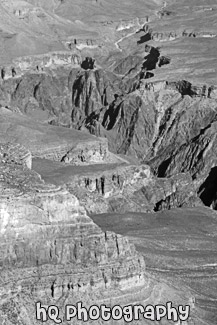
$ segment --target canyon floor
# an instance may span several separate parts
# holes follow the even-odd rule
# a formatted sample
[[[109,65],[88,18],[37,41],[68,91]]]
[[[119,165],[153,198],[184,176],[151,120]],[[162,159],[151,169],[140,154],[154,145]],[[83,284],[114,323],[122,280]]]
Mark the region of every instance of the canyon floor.
[[[80,300],[88,309],[94,304],[99,306],[156,305],[172,302],[174,307],[190,305],[190,316],[187,320],[162,318],[153,320],[142,317],[132,320],[131,324],[217,325],[217,90],[217,5],[214,0],[181,1],[173,0],[119,0],[78,0],[0,0],[0,238],[0,323],[4,325],[29,325],[42,323],[36,317],[35,304],[40,301],[45,308],[51,305],[59,307],[62,324],[128,324],[123,317],[119,320],[67,320],[64,311],[68,304],[77,304]],[[51,319],[46,319],[48,325],[55,324]]]

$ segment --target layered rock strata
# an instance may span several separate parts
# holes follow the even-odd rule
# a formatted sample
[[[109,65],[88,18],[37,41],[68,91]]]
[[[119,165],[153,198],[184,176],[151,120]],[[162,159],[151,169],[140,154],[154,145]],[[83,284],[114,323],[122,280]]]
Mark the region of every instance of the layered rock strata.
[[[109,212],[108,211],[124,213],[127,211],[147,212],[187,206],[202,206],[203,204],[197,196],[196,189],[189,174],[179,174],[173,177],[166,179],[157,178],[151,173],[149,165],[138,165],[121,162],[114,164],[107,165],[103,164],[81,167],[69,166],[58,163],[52,163],[47,160],[41,159],[33,159],[33,169],[38,172],[45,181],[57,185],[66,185],[68,190],[77,196],[82,204],[90,214]]]
[[[216,100],[216,86],[209,84],[195,84],[187,80],[167,81],[146,80],[147,73],[151,73],[156,71],[165,58],[158,50],[150,46],[145,46],[145,59],[138,55],[135,60],[131,57],[117,61],[112,73],[101,69],[86,69],[58,70],[52,75],[51,71],[47,74],[28,74],[19,79],[3,81],[2,90],[2,103],[9,103],[9,110],[1,108],[4,126],[1,131],[7,134],[6,141],[14,141],[18,137],[19,141],[32,151],[34,157],[40,157],[77,165],[112,163],[121,161],[109,152],[128,155],[151,166],[153,172],[159,177],[166,177],[186,173],[187,177],[194,178],[194,188],[201,196],[202,186],[216,162],[213,154],[205,168],[198,152],[204,151],[203,156],[208,152],[216,152],[202,149],[208,146],[209,135],[205,136],[208,140],[200,141],[196,138],[200,133],[200,139],[204,138],[205,134],[213,129],[208,124],[215,122]],[[64,125],[87,133],[42,125],[38,126],[26,117],[19,114],[10,113],[10,111],[19,111],[39,120],[54,125]],[[128,66],[132,64],[135,68],[134,75],[127,76],[129,71]],[[146,72],[146,76],[141,74],[144,65],[150,69],[152,65],[154,69]],[[168,191],[159,200],[168,200]],[[157,209],[158,199],[150,210]],[[14,121],[9,129],[7,119]],[[187,151],[192,158],[185,160]],[[88,133],[104,138],[91,137]],[[196,148],[199,141],[201,148]],[[171,163],[167,159],[172,156]],[[188,185],[193,182],[189,179]],[[189,205],[193,204],[190,198]],[[137,205],[133,204],[130,210]],[[183,163],[178,163],[184,159]],[[209,149],[211,145],[209,140]]]
[[[61,51],[57,52],[53,52],[42,55],[35,55],[24,57],[17,58],[13,60],[12,64],[0,67],[1,75],[1,81],[12,78],[19,77],[30,71],[41,72],[47,68],[56,68],[59,66],[80,67],[82,60],[80,53],[79,54],[75,49],[74,53]]]
[[[34,303],[40,299],[45,305],[54,303],[58,305],[70,299],[75,303],[78,297],[85,293],[87,303],[91,296],[100,298],[100,292],[144,285],[144,260],[137,253],[132,245],[124,238],[111,232],[102,232],[87,215],[85,209],[81,207],[77,198],[63,188],[45,184],[36,173],[31,171],[25,165],[17,165],[14,161],[6,162],[1,161],[0,165],[1,179],[0,220],[0,245],[1,249],[0,268],[1,279],[0,284],[0,319],[7,324],[29,324],[31,318],[34,325]],[[28,305],[24,305],[24,294],[29,300]],[[13,307],[13,316],[9,313]]]
[[[115,155],[109,154],[107,139],[100,139],[78,131],[61,127],[50,126],[37,122],[37,123],[32,119],[22,114],[17,113],[3,107],[0,108],[1,122],[1,134],[2,142],[13,142],[25,145],[25,147],[29,149],[34,157],[47,158],[56,161],[61,161],[75,165],[89,164],[93,164],[105,162],[114,162],[119,160]]]

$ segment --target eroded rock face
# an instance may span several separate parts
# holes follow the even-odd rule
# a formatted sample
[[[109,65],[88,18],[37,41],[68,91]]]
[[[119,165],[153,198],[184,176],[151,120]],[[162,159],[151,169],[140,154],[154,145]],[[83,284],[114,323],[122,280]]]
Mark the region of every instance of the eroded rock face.
[[[57,66],[64,66],[72,68],[79,68],[82,62],[82,58],[80,54],[75,49],[74,53],[65,52],[63,51],[57,52],[53,52],[42,55],[36,55],[24,57],[20,57],[13,60],[13,62],[9,65],[4,65],[0,67],[1,75],[1,81],[13,78],[17,78],[22,76],[29,72],[38,72],[36,73],[42,72],[47,68],[52,68],[54,69],[59,67]]]
[[[77,196],[82,204],[90,214],[113,212],[126,213],[126,211],[148,212],[174,208],[174,207],[197,206],[203,206],[202,202],[197,196],[197,191],[190,175],[186,173],[179,174],[169,178],[157,178],[152,174],[149,165],[140,165],[130,164],[121,160],[118,164],[113,164],[107,165],[103,164],[95,166],[78,167],[52,163],[47,160],[41,159],[33,159],[33,169],[38,172],[45,181],[51,183],[58,185],[65,185],[69,191]]]
[[[90,114],[88,118],[84,119],[83,125],[93,134],[107,137],[109,144],[109,148],[114,152],[136,157],[138,159],[147,163],[158,177],[170,177],[182,173],[189,173],[193,179],[197,191],[209,175],[211,168],[216,166],[215,151],[216,97],[216,91],[214,86],[210,85],[194,85],[186,80],[182,80],[175,82],[148,82],[142,79],[136,90],[122,96],[117,96],[115,100],[105,108]]]
[[[194,84],[186,80],[168,81],[157,81],[145,80],[163,66],[168,64],[166,56],[162,56],[157,48],[145,45],[145,57],[139,56],[132,56],[117,60],[115,65],[110,72],[98,68],[88,69],[57,70],[54,74],[48,71],[44,74],[28,74],[22,77],[4,81],[2,88],[2,103],[9,103],[9,108],[13,111],[17,109],[22,112],[52,125],[62,125],[88,132],[85,137],[83,132],[76,133],[75,145],[71,145],[70,132],[60,130],[62,141],[55,141],[56,134],[54,135],[49,148],[45,148],[45,144],[39,146],[32,143],[29,149],[38,157],[57,160],[76,165],[84,165],[116,161],[110,154],[109,150],[115,153],[127,155],[150,165],[155,175],[159,177],[168,177],[183,173],[189,173],[194,179],[194,189],[200,193],[200,187],[208,176],[211,168],[215,165],[214,158],[209,158],[209,163],[205,164],[200,153],[206,147],[211,148],[209,136],[202,140],[203,134],[210,124],[215,121],[216,87],[208,84]],[[108,139],[90,138],[88,133]],[[20,142],[28,146],[25,138],[20,136]],[[47,132],[51,134],[51,129],[47,127]],[[132,64],[134,72],[129,70]],[[165,200],[168,194],[160,199]],[[80,137],[86,141],[79,141]],[[50,141],[47,135],[46,142]]]
[[[27,100],[27,115],[35,111],[50,114],[55,113],[59,120],[68,119],[73,127],[105,138],[97,138],[72,129],[38,125],[23,115],[2,108],[3,129],[8,130],[7,120],[12,119],[13,131],[6,132],[8,141],[19,134],[18,139],[30,149],[35,157],[45,158],[73,165],[99,164],[120,162],[119,158],[111,154],[108,149],[119,154],[123,154],[133,157],[141,162],[145,160],[157,177],[174,177],[179,174],[176,183],[187,180],[187,186],[193,189],[186,193],[183,185],[178,186],[173,190],[168,190],[172,185],[171,180],[160,182],[155,199],[150,200],[146,198],[152,196],[151,192],[156,191],[156,185],[153,181],[148,189],[142,189],[147,180],[138,181],[127,190],[115,185],[115,177],[122,177],[121,168],[118,173],[111,171],[107,174],[106,170],[97,174],[95,169],[91,178],[85,170],[82,176],[88,185],[83,187],[70,176],[69,187],[71,192],[77,195],[90,213],[133,210],[143,212],[188,205],[193,206],[201,203],[195,196],[199,188],[208,176],[210,168],[207,164],[207,171],[199,181],[192,183],[194,171],[190,164],[187,168],[183,166],[193,161],[189,159],[180,164],[183,158],[177,158],[178,162],[174,162],[175,169],[169,173],[169,168],[172,168],[172,162],[167,165],[167,159],[176,154],[182,145],[186,145],[188,151],[188,141],[196,136],[197,132],[213,119],[215,115],[215,87],[207,86],[196,87],[189,82],[184,80],[175,82],[152,82],[140,79],[136,87],[127,93],[123,92],[121,79],[110,73],[98,69],[94,70],[80,71],[75,77],[75,70],[71,70],[67,86],[66,79],[68,72],[60,80],[50,75],[39,76],[27,75],[13,86],[15,90],[11,99],[21,107]],[[59,114],[59,109],[52,108],[55,98],[61,101],[71,93],[72,112],[68,101],[63,111],[63,115]],[[28,102],[34,94],[35,102],[40,107],[34,109],[28,106]],[[127,177],[123,176],[127,189],[128,179],[133,175],[131,171]],[[11,92],[11,82],[7,81],[4,86]],[[47,101],[49,96],[52,100],[50,113]],[[24,129],[29,138],[22,134]],[[147,48],[147,53],[151,53],[151,48]],[[202,118],[198,120],[198,111]],[[182,157],[187,155],[180,151]],[[206,104],[211,108],[208,112]],[[52,81],[52,88],[48,83]],[[184,108],[190,106],[188,111]],[[183,128],[181,132],[179,124]]]
[[[2,107],[0,108],[1,122],[1,132],[2,142],[10,142],[22,144],[31,151],[34,157],[39,157],[49,159],[55,161],[61,161],[75,165],[82,165],[93,164],[105,162],[113,162],[118,161],[118,157],[110,153],[108,149],[108,144],[106,139],[100,139],[72,129],[47,125],[37,122],[37,123],[32,119],[24,115],[17,112],[13,112],[6,108]]]
[[[1,106],[7,106],[12,109],[16,107],[22,112],[38,120],[45,121],[53,125],[61,125],[70,127],[71,123],[71,85],[71,79],[75,78],[77,72],[77,68],[71,70],[71,66],[68,66],[68,70],[64,71],[63,67],[59,70],[57,69],[53,74],[51,70],[25,73],[23,75],[12,79],[4,80],[1,86]]]
[[[134,246],[129,244],[126,239],[111,232],[102,232],[87,215],[85,209],[80,206],[78,199],[63,188],[45,184],[35,172],[31,172],[25,165],[18,165],[12,161],[0,163],[1,181],[0,218],[0,247],[1,253],[0,270],[1,274],[0,289],[1,302],[0,311],[0,320],[6,319],[6,324],[29,324],[30,319],[34,323],[34,313],[30,313],[36,301],[41,300],[44,304],[59,303],[65,301],[75,302],[81,295],[85,293],[87,304],[91,296],[100,297],[100,292],[127,288],[144,285],[144,260],[136,252]],[[12,302],[14,304],[13,321],[11,321],[10,310]],[[31,299],[26,307],[23,299],[24,295]],[[22,312],[16,311],[19,303]]]
[[[30,169],[31,169],[32,165],[32,157],[31,152],[21,145],[19,144],[13,144],[9,143],[3,144],[3,142],[0,146],[0,159],[2,164],[5,163],[14,163],[18,165],[24,165]]]
[[[102,70],[98,70],[94,71],[81,71],[77,76],[73,83],[72,88],[72,112],[71,116],[72,122],[73,127],[80,129],[84,125],[84,121],[90,116],[99,110],[103,107],[108,105],[114,98],[114,94],[118,91],[119,86],[117,82],[115,83],[116,76],[112,74],[107,74]]]

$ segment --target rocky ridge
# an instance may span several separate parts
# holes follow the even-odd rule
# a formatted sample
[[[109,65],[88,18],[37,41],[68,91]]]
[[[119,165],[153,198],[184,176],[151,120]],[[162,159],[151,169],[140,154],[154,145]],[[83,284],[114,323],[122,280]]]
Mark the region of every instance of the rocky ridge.
[[[124,77],[125,81],[130,80],[129,85],[121,80],[120,76],[113,72],[106,73],[103,69],[83,69],[82,67],[70,70],[61,70],[57,75],[51,74],[40,75],[28,74],[13,81],[13,79],[4,81],[2,88],[2,93],[5,97],[4,104],[8,103],[10,110],[16,107],[29,115],[40,114],[35,116],[52,124],[63,125],[63,121],[68,121],[69,126],[81,130],[85,130],[99,137],[105,137],[85,141],[85,145],[79,143],[74,146],[62,144],[58,150],[53,137],[49,154],[44,143],[44,154],[41,145],[39,152],[32,142],[29,148],[36,157],[51,159],[77,165],[100,164],[106,162],[112,163],[116,162],[121,163],[121,158],[116,157],[108,151],[133,156],[136,160],[145,161],[152,166],[152,171],[159,177],[171,176],[176,178],[177,173],[180,184],[188,178],[187,185],[192,187],[191,171],[181,169],[169,175],[164,175],[161,171],[161,162],[155,167],[163,142],[164,128],[170,130],[173,122],[178,123],[175,111],[183,107],[183,113],[188,99],[195,103],[194,114],[197,114],[197,103],[202,100],[201,105],[205,104],[205,100],[211,105],[215,105],[216,90],[214,86],[202,85],[198,87],[187,81],[183,80],[177,82],[167,81],[150,81],[141,75],[143,69],[150,69],[150,65],[154,65],[154,72],[162,57],[156,48],[146,46],[145,50],[146,54],[145,58],[140,57],[139,79]],[[193,189],[188,196],[183,194],[182,186],[178,186],[182,197],[180,200],[177,190],[166,190],[172,186],[173,180],[169,180],[163,183],[160,180],[158,192],[162,191],[162,195],[158,194],[151,202],[144,196],[143,183],[138,181],[127,192],[118,186],[118,190],[113,190],[115,175],[108,176],[102,173],[95,177],[96,172],[92,170],[94,174],[93,178],[106,180],[106,189],[102,196],[102,190],[81,188],[79,182],[72,180],[67,183],[74,183],[73,187],[69,184],[70,190],[78,195],[89,212],[104,212],[112,210],[126,211],[126,209],[147,212],[163,208],[200,204],[200,200],[196,198],[196,193],[203,182],[198,183],[194,182]],[[58,132],[65,138],[75,131],[48,128],[47,130]],[[115,69],[119,66],[119,74],[126,73],[125,65],[119,64]],[[65,103],[61,110],[64,115],[60,115],[59,100]],[[89,179],[88,173],[84,172],[84,179]],[[44,93],[43,89],[47,84],[49,88]],[[25,143],[25,139],[21,137],[18,141]],[[64,83],[57,81],[60,75]],[[48,95],[50,90],[50,104],[48,105]],[[150,187],[157,188],[154,181]],[[124,177],[127,189],[128,180]],[[16,118],[16,124],[19,115],[15,114]],[[48,144],[48,135],[45,136]],[[155,173],[158,167],[160,172]],[[51,176],[50,181],[55,183]],[[50,81],[54,87],[49,86]],[[156,51],[156,57],[152,56]],[[54,102],[58,96],[58,102]],[[174,152],[172,145],[170,150]],[[30,119],[28,123],[32,123]],[[139,196],[135,197],[139,192]]]

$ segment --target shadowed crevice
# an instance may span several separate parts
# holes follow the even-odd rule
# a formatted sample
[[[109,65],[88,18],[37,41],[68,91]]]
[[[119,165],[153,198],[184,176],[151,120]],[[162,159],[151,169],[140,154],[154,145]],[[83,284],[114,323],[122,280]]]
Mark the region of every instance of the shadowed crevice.
[[[217,167],[213,167],[210,172],[209,175],[205,181],[201,186],[198,193],[200,197],[200,198],[205,205],[210,207],[212,204],[213,209],[217,210]]]

